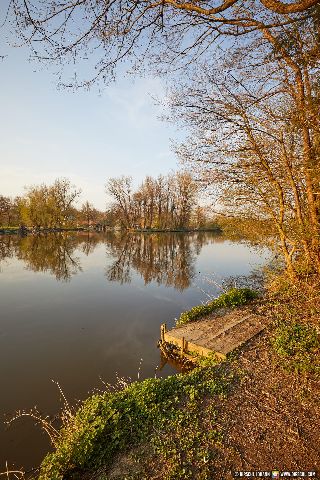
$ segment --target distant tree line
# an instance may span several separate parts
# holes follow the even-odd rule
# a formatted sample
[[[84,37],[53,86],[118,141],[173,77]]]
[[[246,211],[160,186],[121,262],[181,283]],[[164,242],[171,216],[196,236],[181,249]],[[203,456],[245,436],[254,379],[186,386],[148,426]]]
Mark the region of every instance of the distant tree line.
[[[61,178],[56,180],[52,185],[41,184],[41,185],[27,187],[25,195],[12,198],[0,195],[0,227],[24,225],[31,227],[54,228],[60,228],[83,225],[88,225],[99,222],[105,215],[96,209],[88,201],[84,203],[80,209],[75,208],[75,202],[79,198],[81,191],[73,186],[69,180],[65,178]]]
[[[147,176],[138,189],[133,190],[132,183],[132,177],[128,176],[124,176],[109,179],[107,186],[107,193],[114,199],[108,214],[116,218],[119,225],[126,228],[157,229],[180,229],[192,227],[200,228],[208,225],[208,212],[206,208],[197,204],[199,190],[197,185],[189,173],[178,172],[166,176],[160,175],[156,178]]]
[[[27,187],[25,195],[12,198],[0,195],[0,227],[15,227],[23,225],[28,227],[49,229],[60,228],[87,227],[98,224],[128,229],[180,229],[192,227],[201,228],[209,225],[207,208],[197,205],[198,187],[189,174],[183,173],[177,173],[165,176],[160,175],[156,180],[148,175],[135,192],[132,187],[132,178],[124,176],[109,179],[107,183],[107,193],[112,197],[112,203],[105,212],[99,211],[87,200],[80,208],[76,208],[76,203],[80,196],[81,190],[76,188],[67,178],[58,179],[51,185],[44,184]]]

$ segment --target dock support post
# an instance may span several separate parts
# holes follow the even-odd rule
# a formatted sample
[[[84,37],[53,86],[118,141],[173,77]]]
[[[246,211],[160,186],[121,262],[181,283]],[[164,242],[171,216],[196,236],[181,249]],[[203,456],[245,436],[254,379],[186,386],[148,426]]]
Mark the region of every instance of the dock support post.
[[[160,331],[161,336],[161,340],[164,344],[165,340],[165,334],[167,330],[167,326],[164,322],[164,324],[161,324]]]
[[[184,354],[186,349],[186,346],[185,337],[182,337],[182,344],[181,353]]]

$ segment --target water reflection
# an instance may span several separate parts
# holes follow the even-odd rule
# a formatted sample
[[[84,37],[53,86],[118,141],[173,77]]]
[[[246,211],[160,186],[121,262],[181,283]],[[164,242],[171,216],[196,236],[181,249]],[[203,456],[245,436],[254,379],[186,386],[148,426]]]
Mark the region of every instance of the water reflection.
[[[14,239],[15,238],[10,235],[0,235],[0,269],[1,267],[1,262],[13,257],[15,252],[15,243]]]
[[[156,369],[156,374],[157,374],[161,375],[162,370],[168,365],[172,367],[175,372],[184,373],[191,371],[194,367],[195,366],[190,364],[192,363],[184,362],[182,358],[180,360],[177,356],[175,357],[171,357],[167,355],[167,356],[160,352],[160,363],[158,367]]]
[[[55,276],[58,281],[70,281],[73,276],[82,271],[80,260],[76,253],[79,242],[77,237],[64,234],[49,234],[47,235],[32,235],[21,238],[17,244],[16,249],[16,254],[17,258],[24,261],[26,268],[35,272],[48,272]]]
[[[106,275],[109,281],[117,281],[121,283],[130,283],[132,268],[140,274],[146,284],[154,281],[159,285],[172,286],[181,291],[189,287],[195,275],[194,266],[196,257],[200,252],[202,247],[211,240],[204,232],[192,234],[166,233],[148,234],[140,235],[136,234],[126,235],[119,233],[114,234],[109,240],[107,248],[107,253],[116,259],[111,266],[107,268]]]
[[[101,233],[71,232],[26,237],[0,236],[1,283],[0,294],[1,311],[0,320],[0,383],[6,387],[5,394],[0,397],[0,472],[5,470],[6,463],[30,468],[39,463],[50,446],[31,424],[17,424],[8,431],[4,429],[3,416],[19,409],[29,409],[36,405],[49,415],[55,415],[60,408],[51,379],[57,380],[71,402],[88,397],[88,392],[99,385],[101,377],[106,383],[114,384],[116,371],[121,376],[136,379],[140,359],[144,358],[140,378],[153,377],[158,364],[157,376],[172,374],[176,366],[163,359],[159,366],[159,351],[156,347],[162,323],[167,322],[169,329],[182,311],[200,303],[205,299],[202,287],[202,276],[212,272],[221,279],[234,275],[247,275],[252,269],[251,263],[260,264],[264,261],[260,254],[252,253],[246,245],[231,242],[210,232],[177,234],[171,233],[133,234],[125,235],[120,232]],[[209,290],[215,296],[220,291],[213,285]]]
[[[198,232],[190,234],[176,233],[130,234],[122,232],[110,232],[103,234],[99,234],[83,232],[79,233],[66,232],[61,233],[42,235],[31,235],[23,237],[4,236],[0,237],[0,259],[3,260],[14,255],[25,263],[27,269],[37,272],[46,272],[52,274],[58,281],[70,281],[73,276],[82,271],[81,260],[81,253],[87,256],[93,253],[98,243],[104,243],[106,247],[106,257],[112,259],[111,265],[106,266],[105,275],[109,281],[114,281],[122,284],[131,282],[133,271],[139,272],[145,283],[155,282],[159,285],[172,286],[182,292],[190,286],[195,275],[194,267],[196,259],[204,245],[218,240],[218,238],[205,232]]]

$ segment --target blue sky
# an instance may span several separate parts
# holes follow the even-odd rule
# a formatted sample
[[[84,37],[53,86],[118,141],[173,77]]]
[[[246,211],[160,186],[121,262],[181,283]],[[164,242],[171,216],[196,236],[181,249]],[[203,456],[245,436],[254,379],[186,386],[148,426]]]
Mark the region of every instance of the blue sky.
[[[107,178],[124,174],[133,176],[138,185],[146,174],[154,176],[179,168],[175,156],[170,147],[170,139],[177,139],[183,135],[173,127],[159,120],[160,109],[151,96],[164,97],[165,89],[161,79],[141,78],[135,80],[119,76],[116,82],[99,91],[98,87],[87,91],[58,90],[53,68],[30,62],[28,48],[14,48],[9,45],[16,40],[5,27],[0,29],[1,43],[0,55],[8,54],[0,64],[0,100],[1,104],[0,127],[0,157],[1,161],[0,194],[11,196],[23,194],[24,186],[41,183],[49,183],[60,177],[67,177],[82,190],[81,202],[87,199],[103,210],[106,204],[105,186]],[[5,14],[3,5],[0,9],[0,24]],[[85,72],[86,65],[80,62],[78,68]]]

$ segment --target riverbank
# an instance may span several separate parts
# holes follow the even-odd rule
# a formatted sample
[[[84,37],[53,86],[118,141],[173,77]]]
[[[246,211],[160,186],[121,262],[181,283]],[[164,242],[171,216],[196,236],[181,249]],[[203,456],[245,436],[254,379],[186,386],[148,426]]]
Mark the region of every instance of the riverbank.
[[[0,228],[0,235],[10,234],[19,235],[38,234],[45,233],[43,234],[51,233],[68,232],[72,232],[85,231],[86,229],[81,227],[69,228],[39,228],[39,229],[24,227],[8,227],[4,228]]]
[[[90,398],[74,413],[66,409],[64,425],[55,439],[55,452],[47,456],[42,464],[39,479],[48,480],[71,478],[76,479],[115,480],[125,479],[216,479],[231,480],[234,470],[315,470],[320,468],[318,451],[317,447],[320,443],[319,415],[320,411],[320,379],[318,322],[319,304],[306,303],[308,292],[301,292],[299,308],[295,292],[287,290],[268,295],[249,304],[252,311],[270,318],[270,327],[219,365],[209,358],[191,372],[162,379],[151,379],[131,384],[119,390],[119,385],[114,389]]]
[[[17,227],[10,227],[0,228],[0,235],[11,234],[18,234],[22,235],[33,234],[49,233],[70,232],[87,231],[92,232],[104,232],[109,231],[114,232],[135,233],[181,233],[204,232],[212,232],[222,234],[222,230],[220,227],[204,228],[196,228],[174,229],[120,229],[109,227],[102,226],[96,227],[90,227],[50,228],[42,228],[21,227],[15,226]]]
[[[182,233],[203,232],[208,232],[223,233],[222,229],[218,226],[213,226],[215,227],[211,227],[191,228],[193,227],[187,228],[171,228],[167,229],[147,228],[146,229],[140,228],[130,229],[126,230],[127,232],[134,233]]]

